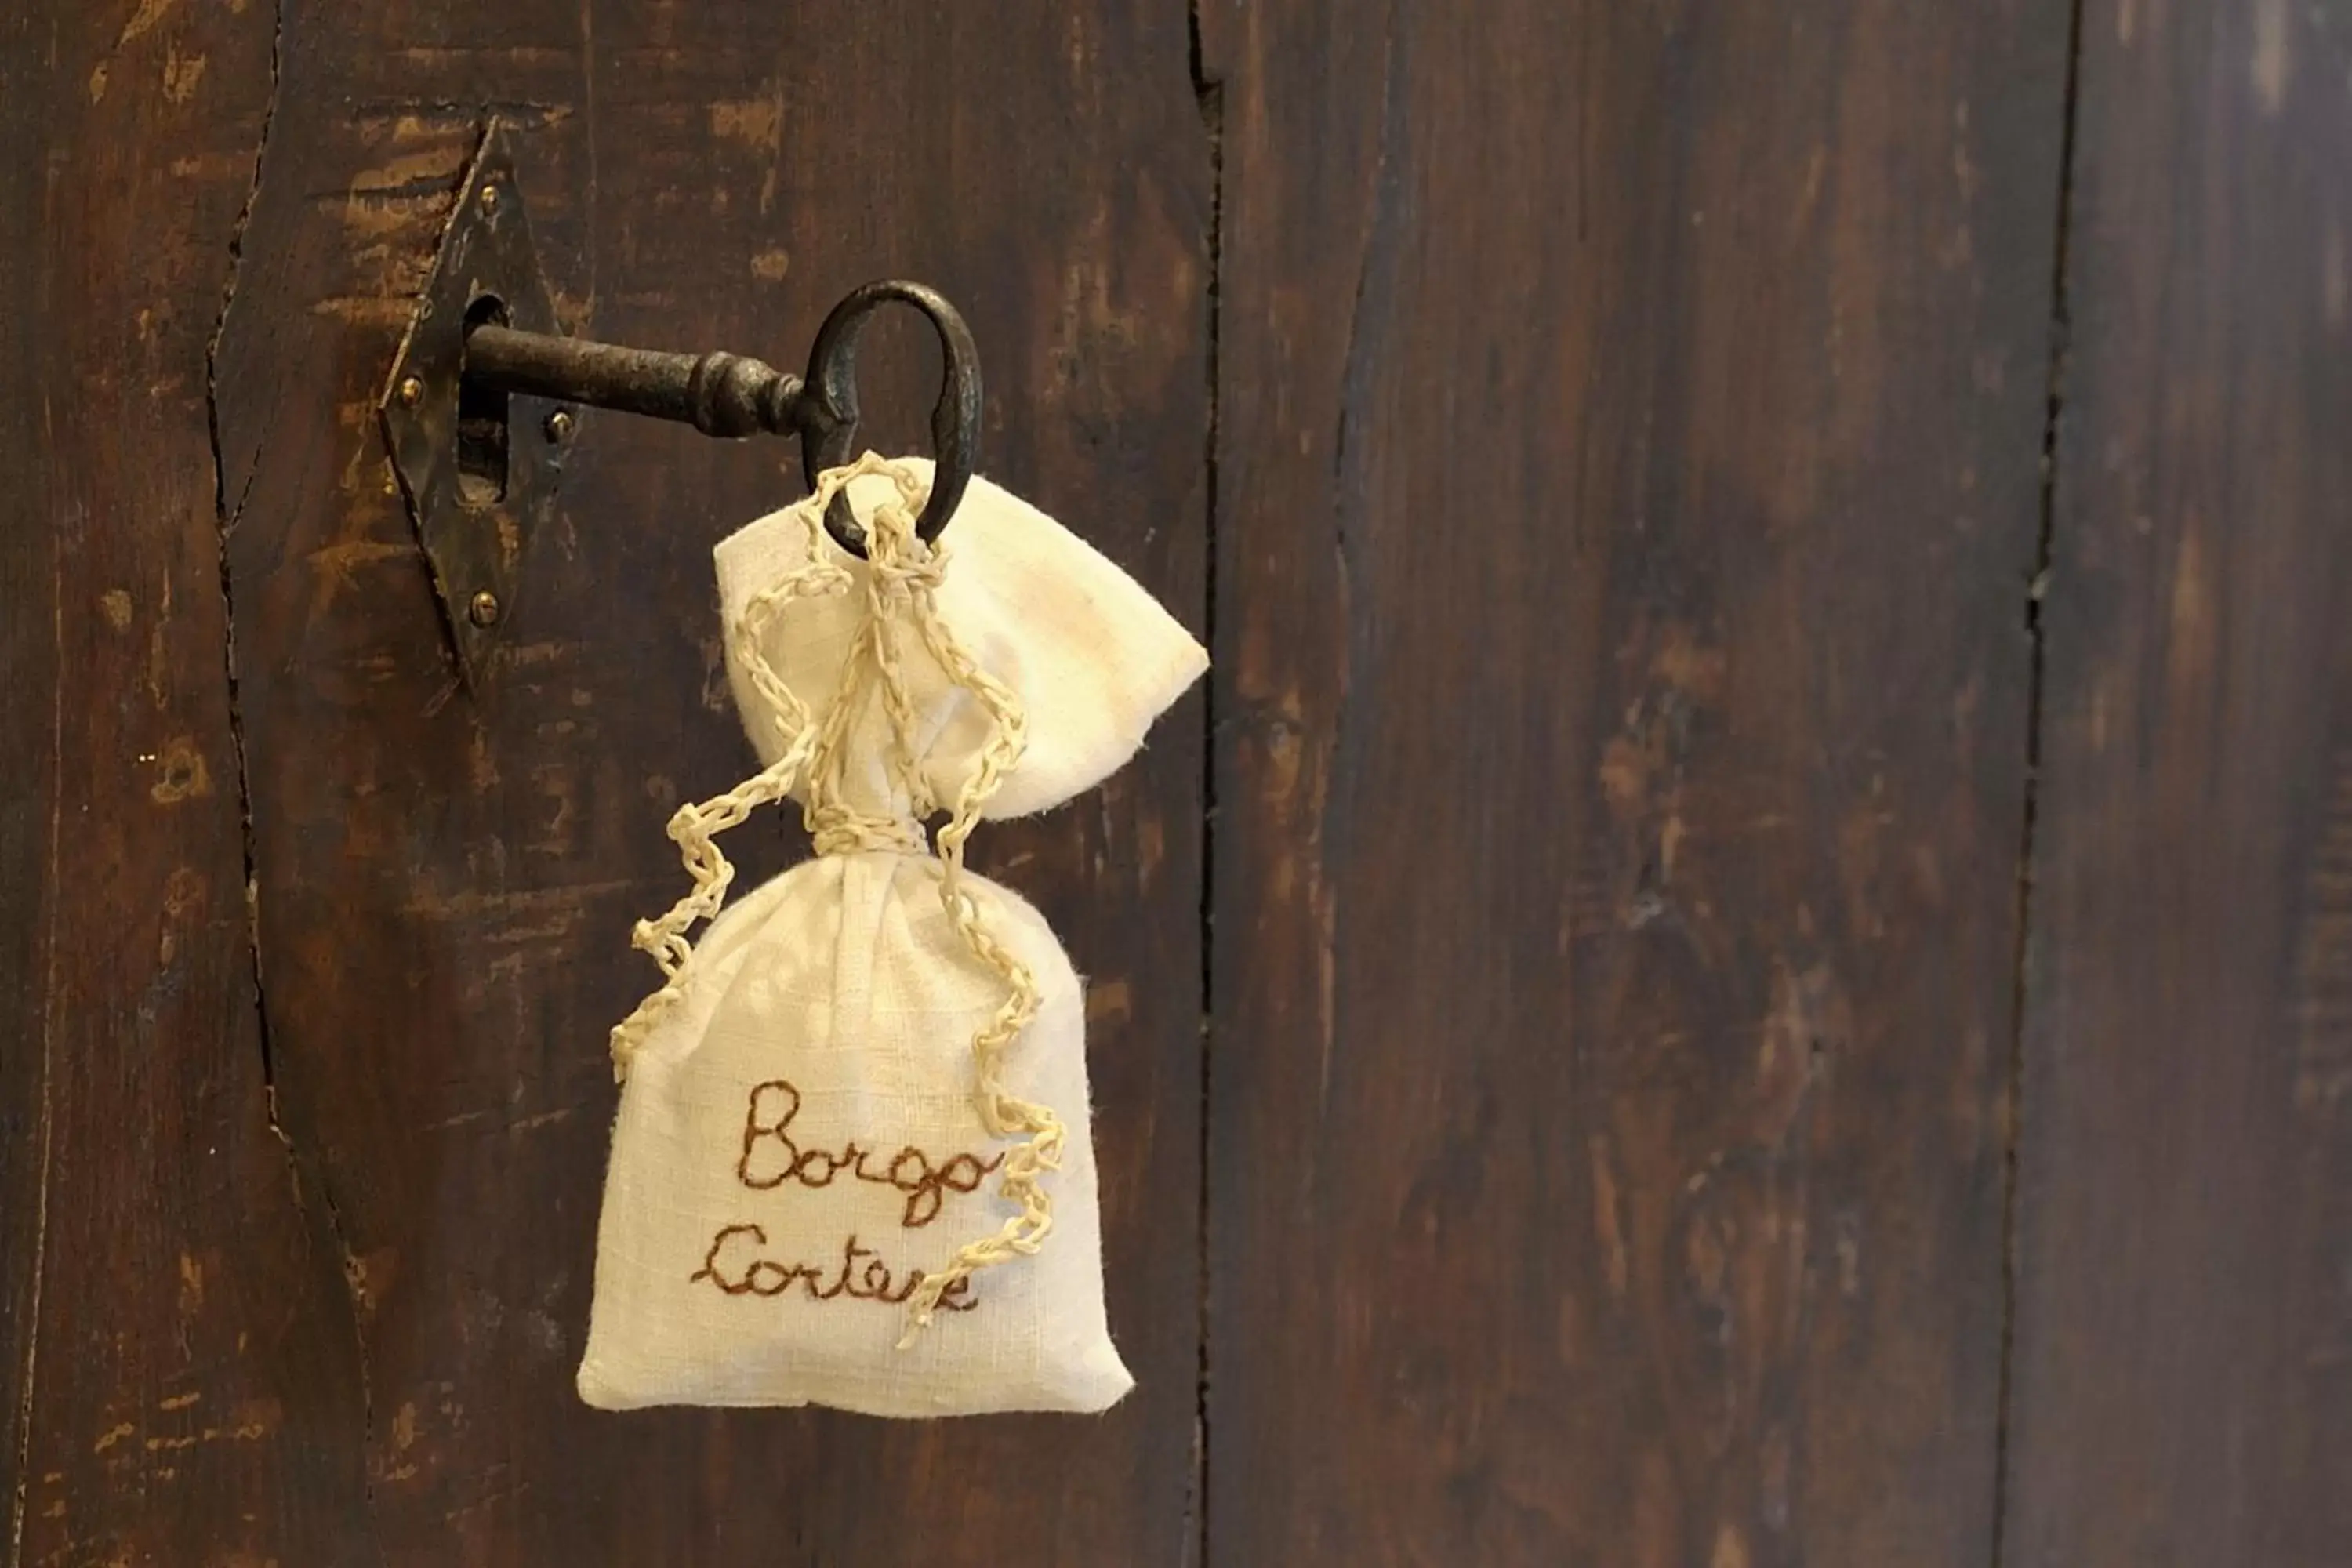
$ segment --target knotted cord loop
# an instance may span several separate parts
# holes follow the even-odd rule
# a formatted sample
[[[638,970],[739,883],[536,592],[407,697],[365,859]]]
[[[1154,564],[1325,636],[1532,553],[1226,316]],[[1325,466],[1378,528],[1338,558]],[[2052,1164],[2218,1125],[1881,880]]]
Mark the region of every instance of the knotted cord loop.
[[[819,855],[879,851],[919,856],[925,847],[919,818],[938,808],[923,784],[916,736],[919,721],[905,678],[903,632],[909,627],[950,683],[969,692],[990,720],[991,732],[936,837],[934,867],[943,910],[970,953],[1005,984],[1006,998],[972,1038],[978,1114],[992,1138],[1024,1140],[1004,1156],[999,1193],[1021,1210],[993,1233],[962,1245],[942,1270],[925,1277],[909,1299],[903,1350],[931,1322],[945,1293],[980,1270],[1039,1251],[1053,1226],[1053,1205],[1043,1176],[1060,1168],[1067,1131],[1052,1108],[1009,1094],[1001,1079],[1004,1055],[1038,1013],[1042,999],[1033,973],[999,937],[965,883],[965,847],[984,806],[1026,749],[1026,716],[1015,693],[980,668],[945,624],[935,601],[948,552],[919,537],[915,520],[925,487],[908,468],[869,451],[852,464],[828,470],[793,513],[810,531],[808,564],[751,599],[736,628],[734,652],[769,710],[783,750],[777,760],[731,792],[678,810],[668,826],[694,887],[667,915],[638,923],[632,941],[663,969],[665,983],[613,1031],[613,1053],[620,1076],[658,1017],[677,1001],[692,949],[685,932],[717,914],[733,874],[714,837],[802,784],[804,820]],[[890,478],[898,500],[877,507],[866,528],[866,612],[848,650],[840,690],[820,722],[767,663],[761,636],[776,613],[797,599],[849,591],[853,574],[827,560],[822,536],[826,508],[852,479],[870,474]],[[893,817],[858,809],[844,798],[849,734],[873,694],[890,724],[887,767],[905,797],[905,815]]]

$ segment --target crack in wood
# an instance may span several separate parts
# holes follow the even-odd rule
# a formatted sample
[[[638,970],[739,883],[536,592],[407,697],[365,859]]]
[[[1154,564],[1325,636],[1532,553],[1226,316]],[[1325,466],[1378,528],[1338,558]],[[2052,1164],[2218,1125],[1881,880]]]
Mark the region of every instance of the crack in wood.
[[[34,1233],[34,1257],[28,1294],[26,1339],[15,1449],[16,1482],[11,1506],[11,1568],[20,1568],[27,1504],[43,1288],[47,1258],[47,1232],[54,1148],[54,1115],[51,1088],[57,996],[59,989],[57,889],[60,888],[64,792],[58,787],[52,804],[47,864],[48,915],[43,940],[45,977],[42,1016],[38,1122],[39,1153]],[[55,679],[50,755],[56,766],[63,767],[65,683],[61,673]],[[53,632],[59,672],[64,664],[63,566],[58,562],[53,572]]]
[[[2043,599],[2053,559],[2058,444],[2063,409],[2065,364],[2071,329],[2068,253],[2074,205],[2083,0],[2072,0],[2062,112],[2038,524],[2033,565],[2025,588],[2025,626],[2030,642],[2024,770],[2017,878],[2012,994],[2003,1133],[2000,1334],[1995,1414],[1990,1566],[2002,1568],[2007,1557],[2017,1315],[2021,1262],[2020,1245],[2021,1164],[2031,930],[2043,740],[2046,651]]]
[[[276,1080],[276,1057],[265,982],[260,927],[257,828],[238,666],[232,541],[259,472],[258,462],[250,464],[232,505],[220,408],[219,360],[242,277],[245,242],[261,195],[268,152],[283,96],[287,0],[277,0],[272,19],[268,89],[256,145],[251,181],[231,231],[228,268],[217,316],[205,347],[206,423],[215,473],[227,719],[237,788],[250,981],[261,1059],[263,1109],[268,1129],[284,1149],[290,1197],[298,1216],[308,1222],[300,1154],[280,1116]],[[361,1404],[362,1454],[373,1452],[374,1402],[364,1314],[363,1268],[352,1250],[323,1168],[315,1174],[326,1228],[336,1248],[351,1307]],[[374,1518],[376,1502],[372,1468],[362,1462],[362,1478],[368,1515]]]

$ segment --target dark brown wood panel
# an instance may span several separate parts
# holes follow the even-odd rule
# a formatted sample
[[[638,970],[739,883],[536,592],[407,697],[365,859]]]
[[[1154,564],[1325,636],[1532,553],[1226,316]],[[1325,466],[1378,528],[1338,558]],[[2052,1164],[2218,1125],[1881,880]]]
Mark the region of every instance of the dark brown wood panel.
[[[12,1531],[21,1529],[20,1472],[37,1344],[35,1308],[44,1249],[43,1190],[49,1164],[46,972],[53,942],[47,890],[54,827],[60,826],[57,614],[36,608],[62,599],[55,531],[47,521],[47,470],[28,466],[16,483],[0,490],[0,744],[6,758],[0,778],[0,887],[13,890],[0,900],[0,1026],[15,1047],[0,1050],[0,1419],[6,1423],[0,1448],[0,1498],[8,1499]],[[26,154],[39,142],[55,86],[44,54],[47,37],[28,16],[0,25],[0,147],[19,154],[0,158],[0,216],[16,218],[39,211],[46,183],[40,160]],[[0,230],[0,299],[26,299],[48,278],[49,258],[32,224],[16,220]],[[40,437],[43,413],[37,382],[26,375],[0,384],[0,438],[20,452]],[[30,310],[0,310],[0,364],[29,366],[42,363],[39,321]]]
[[[2021,1259],[2009,1562],[2020,1568],[2199,1568],[2223,1563],[2295,1568],[2343,1562],[2352,1525],[2352,18],[2339,5],[2102,3],[2084,10],[2069,292],[2072,333],[2057,471],[2022,1117]]]
[[[1201,19],[1223,119],[1208,1527],[1213,1563],[1982,1565],[1992,1546],[2012,962],[2031,663],[2024,613],[2035,542],[2066,34],[2064,7],[1530,4],[1210,6]]]
[[[2073,1568],[2332,1564],[2352,1530],[2352,20],[2293,0],[2084,0],[2066,234],[2067,6],[1546,3],[934,5],[47,0],[0,26],[0,1470],[10,1563],[1411,1563]],[[507,116],[565,320],[607,339],[799,358],[829,303],[869,276],[924,277],[968,307],[990,375],[988,471],[1072,522],[1205,632],[1214,564],[1217,672],[1098,796],[985,838],[985,866],[1041,902],[1089,976],[1113,1327],[1143,1386],[1110,1416],[898,1425],[815,1412],[593,1414],[573,1398],[613,1089],[604,1034],[651,980],[625,931],[678,890],[663,818],[748,770],[720,663],[708,547],[797,489],[797,453],[592,414],[482,689],[459,686],[373,410],[484,113]],[[889,324],[869,394],[882,445],[917,443],[932,366],[912,324]],[[803,852],[782,817],[730,841],[749,884]],[[2050,509],[2041,458],[2057,346],[2064,347]]]
[[[0,439],[9,455],[0,498],[0,739],[6,784],[0,840],[0,1282],[7,1437],[0,1457],[12,1563],[363,1563],[358,1450],[333,1438],[357,1426],[361,1399],[347,1309],[316,1192],[299,1183],[270,1123],[265,1049],[255,997],[205,363],[271,100],[271,19],[265,6],[122,3],[18,7],[0,34]]]
[[[1197,626],[1203,618],[1209,151],[1193,110],[1181,10],[1124,2],[1024,11],[919,5],[289,5],[283,15],[284,86],[223,349],[221,434],[236,520],[230,561],[254,796],[265,989],[283,1123],[332,1209],[356,1313],[369,1409],[362,1446],[381,1539],[394,1562],[615,1563],[1174,1562],[1188,1533],[1198,1354],[1200,698],[1177,710],[1141,762],[1073,809],[991,836],[986,863],[1044,906],[1090,976],[1114,1329],[1142,1387],[1109,1416],[898,1426],[818,1413],[596,1415],[574,1399],[613,1089],[604,1032],[654,978],[625,936],[681,886],[661,825],[678,798],[730,785],[752,766],[724,689],[709,549],[722,533],[799,492],[796,451],[587,415],[553,525],[536,542],[493,673],[477,694],[460,689],[370,412],[485,106],[509,116],[542,256],[573,328],[649,346],[739,349],[796,363],[831,302],[866,278],[899,273],[937,282],[971,315],[990,379],[988,470],[1082,531]],[[870,392],[884,438],[914,439],[929,395],[909,354]],[[734,836],[750,882],[799,852],[781,818]]]

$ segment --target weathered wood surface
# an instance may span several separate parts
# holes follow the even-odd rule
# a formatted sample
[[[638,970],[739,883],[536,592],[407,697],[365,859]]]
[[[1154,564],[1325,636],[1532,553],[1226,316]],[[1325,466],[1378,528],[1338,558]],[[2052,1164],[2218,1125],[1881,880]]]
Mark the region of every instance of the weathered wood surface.
[[[2310,1568],[2344,1562],[2352,1529],[2352,19],[2340,5],[2102,3],[2084,9],[2068,293],[2072,324],[2045,620],[2047,679],[2029,973],[2010,1563],[2019,1568]]]
[[[2085,0],[2054,507],[2042,533],[2071,19],[2059,6],[1548,5],[1043,6],[45,2],[0,26],[0,1487],[12,1564],[731,1563],[2274,1565],[2333,1563],[2349,1527],[2345,1080],[2352,1053],[2352,638],[2346,637],[2352,416],[2352,31],[2325,8]],[[1110,1416],[901,1426],[819,1413],[594,1415],[572,1398],[610,1109],[604,1031],[650,982],[624,932],[679,887],[662,818],[747,770],[717,648],[708,545],[796,489],[796,454],[591,414],[490,679],[461,690],[373,424],[373,399],[484,112],[516,121],[522,181],[568,322],[612,340],[797,357],[841,290],[885,272],[930,279],[969,309],[989,367],[989,470],[1074,523],[1213,639],[1220,668],[1099,797],[985,837],[985,863],[1041,902],[1090,976],[1113,1325],[1143,1386]],[[913,329],[882,328],[877,437],[915,440],[929,391]],[[733,836],[748,880],[801,852],[782,821]]]
[[[0,830],[0,1403],[8,1421],[0,1469],[12,1563],[341,1562],[364,1495],[357,1447],[360,1393],[346,1304],[315,1191],[297,1180],[271,1125],[249,938],[236,742],[232,728],[206,364],[270,95],[271,23],[266,10],[149,5],[20,9],[0,31],[0,748],[8,784]]]
[[[2033,555],[2067,21],[2063,7],[1850,5],[1756,7],[1517,5],[1210,6],[1202,42],[1223,113],[1208,1511],[1212,1563],[1982,1565],[1992,1542],[2012,958],[2031,663],[2024,606]]]

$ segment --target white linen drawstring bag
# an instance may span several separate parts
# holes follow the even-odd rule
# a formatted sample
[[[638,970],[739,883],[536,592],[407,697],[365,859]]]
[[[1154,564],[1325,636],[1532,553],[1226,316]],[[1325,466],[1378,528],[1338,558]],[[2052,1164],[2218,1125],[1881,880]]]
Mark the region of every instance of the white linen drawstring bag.
[[[1095,784],[1135,753],[1150,721],[1206,668],[1203,650],[1138,584],[1047,516],[984,479],[974,479],[953,519],[953,553],[914,534],[930,465],[867,456],[823,476],[811,498],[745,527],[716,550],[730,677],[763,768],[734,791],[680,810],[668,825],[694,886],[673,910],[635,929],[666,979],[613,1034],[623,1086],[602,1212],[590,1331],[577,1387],[592,1406],[819,1405],[896,1416],[1107,1408],[1133,1385],[1106,1325],[1079,981],[1043,917],[1013,893],[962,868],[964,844],[977,821],[1042,811]],[[713,836],[787,795],[801,801],[817,856],[720,910],[733,873]],[[822,521],[836,490],[866,529],[867,563],[835,546]],[[928,847],[921,818],[942,807],[950,816]]]

